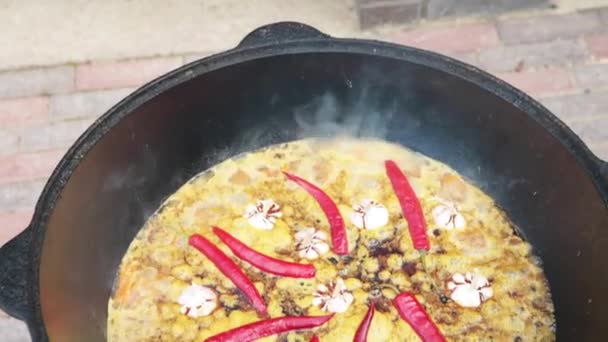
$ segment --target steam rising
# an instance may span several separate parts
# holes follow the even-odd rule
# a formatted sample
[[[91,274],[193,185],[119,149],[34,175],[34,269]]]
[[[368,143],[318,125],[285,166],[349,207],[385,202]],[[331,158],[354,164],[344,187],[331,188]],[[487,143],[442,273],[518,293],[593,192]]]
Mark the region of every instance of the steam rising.
[[[279,113],[282,119],[278,123],[270,119],[262,120],[256,125],[241,131],[236,140],[224,148],[215,150],[207,153],[199,164],[199,171],[230,158],[237,158],[241,154],[272,145],[307,138],[360,137],[384,139],[387,135],[393,117],[398,107],[395,99],[384,101],[371,91],[364,89],[357,92],[350,92],[348,98],[341,98],[336,94],[328,92],[314,98],[305,104],[287,109],[287,112]],[[270,97],[272,102],[276,102],[278,95]]]
[[[385,109],[381,111],[377,109],[379,106],[370,105],[371,98],[366,91],[362,91],[362,95],[358,97],[357,101],[351,104],[341,104],[335,96],[329,93],[314,99],[311,103],[294,110],[294,119],[297,124],[298,137],[302,138],[309,137],[325,137],[340,136],[384,138],[388,131],[388,125],[394,114],[397,107],[394,101],[388,105],[384,105]]]

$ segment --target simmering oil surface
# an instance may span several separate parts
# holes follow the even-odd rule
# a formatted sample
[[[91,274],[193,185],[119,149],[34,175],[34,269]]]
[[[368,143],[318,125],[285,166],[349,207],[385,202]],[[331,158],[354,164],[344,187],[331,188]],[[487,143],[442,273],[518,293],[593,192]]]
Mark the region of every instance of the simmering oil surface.
[[[131,244],[122,262],[112,297],[109,303],[108,341],[200,341],[222,332],[264,319],[254,309],[248,299],[209,259],[187,243],[191,234],[199,234],[207,238],[239,265],[264,298],[270,317],[336,314],[331,320],[319,327],[266,337],[260,341],[307,341],[315,334],[323,341],[351,341],[371,302],[376,302],[376,312],[371,324],[367,341],[419,341],[418,337],[408,323],[401,319],[391,300],[402,291],[412,292],[446,338],[455,341],[555,341],[553,308],[546,280],[528,244],[515,234],[509,220],[490,198],[444,164],[396,145],[377,140],[343,138],[332,140],[302,140],[266,148],[227,160],[193,178],[168,199],[148,221]],[[385,160],[395,160],[407,177],[420,201],[428,226],[429,251],[422,262],[420,253],[415,249],[397,198],[385,171]],[[220,227],[254,250],[281,260],[314,265],[316,273],[313,278],[299,279],[269,274],[236,257],[210,229],[214,226]],[[317,201],[306,191],[285,177],[283,170],[307,180],[325,191],[337,204],[346,225],[349,253],[341,256],[333,252],[329,223]]]

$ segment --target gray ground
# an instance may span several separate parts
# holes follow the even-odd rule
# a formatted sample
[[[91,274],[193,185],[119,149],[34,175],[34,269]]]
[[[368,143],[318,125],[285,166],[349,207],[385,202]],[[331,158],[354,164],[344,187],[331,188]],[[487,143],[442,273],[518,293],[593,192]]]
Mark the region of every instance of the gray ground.
[[[271,22],[291,20],[305,22],[338,36],[357,36],[358,26],[353,0],[246,0],[180,0],[176,1],[156,0],[137,1],[121,0],[0,0],[0,70],[27,66],[61,64],[69,62],[163,55],[178,55],[193,52],[218,51],[233,47],[248,32],[257,27]]]

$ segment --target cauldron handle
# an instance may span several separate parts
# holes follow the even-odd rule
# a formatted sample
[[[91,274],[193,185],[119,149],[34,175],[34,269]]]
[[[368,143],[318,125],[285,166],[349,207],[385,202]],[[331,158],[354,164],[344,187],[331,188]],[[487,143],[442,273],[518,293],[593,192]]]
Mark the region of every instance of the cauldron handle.
[[[604,183],[608,188],[608,162],[600,159],[599,160],[598,158],[600,167],[599,166],[600,173],[600,177],[603,178]]]
[[[32,227],[28,227],[14,238],[0,248],[0,309],[12,316],[19,319],[29,322],[33,322],[34,306],[32,299],[32,289],[30,279],[32,275],[32,265],[30,257],[30,250],[32,243]]]
[[[317,39],[330,39],[331,37],[323,33],[315,28],[308,25],[296,22],[279,22],[260,27],[254,30],[242,39],[237,48],[265,45],[271,45],[291,41]]]

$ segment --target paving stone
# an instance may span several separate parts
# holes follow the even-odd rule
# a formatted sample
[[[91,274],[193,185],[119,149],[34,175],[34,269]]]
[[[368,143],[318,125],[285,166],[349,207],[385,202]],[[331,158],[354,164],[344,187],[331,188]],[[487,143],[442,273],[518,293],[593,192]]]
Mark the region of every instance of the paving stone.
[[[31,338],[28,331],[26,324],[24,322],[11,318],[4,318],[0,320],[0,330],[1,338],[3,342],[31,342]]]
[[[576,122],[577,121],[608,117],[608,92],[592,92],[592,93],[563,96],[542,99],[541,102],[550,110],[564,121],[568,123]],[[604,126],[603,129],[607,131],[608,126]]]
[[[498,37],[494,25],[487,23],[470,23],[472,24],[448,25],[428,27],[407,31],[399,32],[392,35],[389,40],[397,43],[434,51],[441,52],[460,53],[473,52],[485,48],[497,46],[499,43]]]
[[[383,1],[372,1],[360,2],[357,7],[358,7],[359,20],[361,28],[365,29],[379,24],[396,23],[407,23],[415,21],[418,19],[420,10],[420,0],[385,0]]]
[[[603,23],[607,25],[608,25],[608,7],[603,7],[599,9],[598,10],[600,14],[600,17]]]
[[[608,116],[606,117],[599,118],[588,120],[582,120],[576,121],[569,123],[570,128],[582,138],[585,142],[608,141],[608,129],[605,128],[608,127]]]
[[[429,0],[426,9],[427,17],[432,19],[449,16],[468,16],[474,14],[478,15],[481,14],[487,15],[504,13],[505,12],[533,8],[542,8],[550,6],[550,1],[546,0],[461,0]]]
[[[67,121],[56,122],[45,124],[34,125],[23,128],[20,132],[20,150],[24,152],[31,152],[44,150],[66,148],[72,145],[81,134],[91,125],[95,118],[89,118]]]
[[[62,157],[65,153],[66,149],[51,150],[31,153],[22,153],[6,156],[0,156],[0,184],[4,183],[8,183],[26,180],[45,179],[50,175]]]
[[[592,64],[588,65],[580,65],[575,68],[576,77],[580,86],[591,90],[597,90],[605,88],[608,88],[608,64]]]
[[[0,125],[5,126],[19,125],[34,122],[39,122],[47,120],[48,118],[49,101],[47,97],[30,97],[28,98],[0,99]]]
[[[140,86],[152,80],[157,77],[181,66],[182,62],[181,57],[166,57],[164,58],[150,58],[108,62],[84,64],[76,66],[76,88],[79,90],[90,90],[120,88]]]
[[[575,89],[574,75],[569,70],[563,69],[547,69],[543,70],[528,72],[520,72],[500,73],[495,75],[528,94],[534,97],[540,97],[571,92]]]
[[[485,6],[485,0],[429,0],[426,9],[427,17],[432,19],[449,16],[464,15],[469,15],[475,13],[483,13],[486,11]]]
[[[516,44],[549,41],[559,38],[572,38],[580,35],[586,33],[599,31],[603,26],[598,11],[588,11],[582,12],[557,15],[536,16],[525,18],[516,18],[498,22],[497,26],[500,37],[506,44]]]
[[[608,59],[608,33],[590,35],[585,38],[585,41],[593,57],[599,60]]]
[[[92,117],[98,117],[105,113],[108,109],[133,92],[133,89],[128,88],[124,89],[100,90],[96,91],[84,92],[52,96],[50,100],[50,113],[49,115],[52,120],[57,120]]]
[[[30,69],[12,71],[0,72],[0,98],[13,97],[22,97],[42,95],[64,93],[71,92],[74,88],[74,68],[70,66],[59,66],[55,67]]]
[[[10,212],[11,211],[19,211],[28,210],[34,207],[43,188],[46,181],[44,180],[38,180],[34,181],[27,181],[15,183],[0,184],[0,207],[4,211]]]
[[[588,57],[587,51],[583,43],[576,40],[555,40],[557,41],[507,46],[503,46],[482,50],[479,54],[479,66],[491,72],[510,71],[554,67],[584,62]]]
[[[19,138],[19,134],[13,129],[6,127],[0,126],[0,155],[9,154],[16,152],[18,148]]]
[[[33,211],[33,206],[32,209],[28,210],[23,209],[18,211],[4,212],[0,213],[0,247],[20,233],[21,231],[25,229],[30,222],[32,217]],[[3,317],[6,317],[6,314],[0,311],[0,321]],[[0,337],[2,333],[0,329]]]
[[[599,158],[603,160],[608,163],[608,141],[598,143],[590,142],[588,146],[595,155]]]

